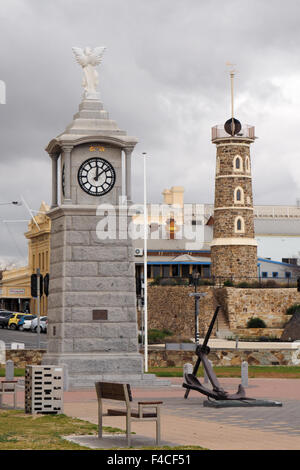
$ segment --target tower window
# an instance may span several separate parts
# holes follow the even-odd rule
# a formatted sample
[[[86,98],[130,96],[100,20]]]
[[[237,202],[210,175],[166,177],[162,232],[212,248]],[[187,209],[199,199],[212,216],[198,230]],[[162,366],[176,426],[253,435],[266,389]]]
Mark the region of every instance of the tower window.
[[[234,191],[234,202],[237,203],[243,204],[244,202],[244,193],[243,188],[239,187],[236,187]]]
[[[243,217],[239,216],[235,219],[235,232],[238,233],[244,233],[245,229],[245,226]]]
[[[243,169],[243,163],[242,159],[240,155],[236,155],[234,158],[233,165],[234,171],[242,171]]]
[[[249,172],[250,172],[250,164],[249,157],[247,156],[245,161],[246,171]]]

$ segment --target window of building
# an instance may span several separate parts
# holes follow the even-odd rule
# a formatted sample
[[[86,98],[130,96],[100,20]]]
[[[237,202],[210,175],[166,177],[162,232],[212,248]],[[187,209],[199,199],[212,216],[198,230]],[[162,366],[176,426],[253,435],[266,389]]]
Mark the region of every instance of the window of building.
[[[189,277],[189,270],[190,266],[188,265],[183,264],[182,267],[182,277],[187,278]]]
[[[243,188],[238,186],[238,187],[235,188],[234,193],[234,203],[243,204],[244,202],[244,193]]]
[[[147,265],[147,277],[150,278],[152,277],[151,272],[151,268],[152,266],[151,265]]]
[[[154,265],[152,266],[153,274],[153,278],[161,277],[160,276],[160,265]]]
[[[234,171],[243,171],[243,163],[242,159],[240,155],[236,155],[234,158],[233,165]]]
[[[216,166],[216,173],[219,174],[220,170],[220,159],[221,158],[217,157]]]
[[[163,275],[162,273],[163,277],[170,277],[170,265],[163,265],[162,267]]]
[[[273,278],[277,278],[278,276],[278,272],[273,272],[272,275]]]
[[[245,161],[246,171],[249,172],[250,172],[250,161],[248,156],[247,156]]]
[[[205,265],[203,267],[203,277],[206,278],[210,278],[210,267],[211,266]]]
[[[262,272],[262,278],[267,278],[268,276],[268,272]]]
[[[178,277],[180,274],[180,266],[178,265],[172,265],[172,276],[174,277]]]
[[[198,265],[193,265],[192,271],[193,273],[195,272],[201,274],[201,265],[197,264]]]
[[[291,278],[291,272],[287,272],[289,271],[285,272],[285,277],[287,278]]]
[[[244,221],[243,217],[239,216],[235,218],[235,232],[238,233],[244,233]]]

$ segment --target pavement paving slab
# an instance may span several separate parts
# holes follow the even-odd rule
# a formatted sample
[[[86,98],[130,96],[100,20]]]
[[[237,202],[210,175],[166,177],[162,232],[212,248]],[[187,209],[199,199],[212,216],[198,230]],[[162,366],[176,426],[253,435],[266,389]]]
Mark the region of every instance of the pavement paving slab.
[[[284,406],[273,408],[226,408],[216,409],[203,407],[203,401],[207,398],[192,390],[188,399],[184,399],[184,391],[181,378],[174,378],[170,387],[154,389],[133,389],[134,402],[141,400],[163,400],[162,413],[162,440],[172,446],[180,446],[195,445],[214,450],[300,450],[300,379],[249,379],[249,386],[246,393],[255,398],[261,398],[281,401]],[[64,393],[64,413],[70,416],[97,423],[97,412],[98,406],[95,390],[91,389],[85,390],[69,390]],[[138,446],[140,440],[146,445],[154,446],[155,438],[155,422],[132,422],[132,430]],[[104,426],[109,426],[125,430],[125,418],[117,416],[104,416]],[[220,379],[223,387],[227,390],[236,390],[240,380],[233,378]],[[24,406],[24,389],[19,389],[17,396],[18,407]],[[115,402],[105,401],[104,411],[112,405],[116,406]],[[9,404],[12,399],[9,395],[4,398],[4,403]]]

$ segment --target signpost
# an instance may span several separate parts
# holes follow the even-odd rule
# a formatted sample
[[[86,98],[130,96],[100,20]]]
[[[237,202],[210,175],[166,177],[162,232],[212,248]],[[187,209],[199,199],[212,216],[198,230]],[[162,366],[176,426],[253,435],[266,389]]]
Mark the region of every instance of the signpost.
[[[31,296],[37,300],[37,316],[38,320],[37,325],[37,348],[40,349],[40,300],[44,292],[44,294],[48,297],[49,289],[49,274],[47,273],[44,279],[38,267],[36,273],[31,275]]]

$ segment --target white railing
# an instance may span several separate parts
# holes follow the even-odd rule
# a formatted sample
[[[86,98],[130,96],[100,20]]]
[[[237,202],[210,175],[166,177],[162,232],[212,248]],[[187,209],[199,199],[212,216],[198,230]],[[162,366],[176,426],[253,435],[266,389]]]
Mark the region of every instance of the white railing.
[[[272,218],[276,219],[277,218],[281,219],[288,218],[300,218],[300,206],[275,206],[259,205],[254,207],[254,214],[255,218]]]
[[[224,126],[219,125],[215,125],[217,126],[212,127],[212,141],[222,138],[226,138],[226,137],[230,138],[234,137],[235,138],[245,138],[253,140],[255,139],[255,127],[253,126],[247,125],[243,125],[243,126],[240,132],[233,136],[232,136],[225,131]]]

